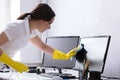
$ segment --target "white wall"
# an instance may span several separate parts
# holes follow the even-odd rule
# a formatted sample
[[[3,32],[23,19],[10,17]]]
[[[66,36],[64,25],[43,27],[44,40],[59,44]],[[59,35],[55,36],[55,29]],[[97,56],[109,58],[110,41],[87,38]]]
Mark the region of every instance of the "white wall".
[[[20,7],[21,11],[20,9],[21,13],[23,13],[30,12],[39,2],[40,4],[40,0],[21,0],[20,3]]]
[[[56,17],[54,23],[50,26],[52,27],[50,31],[49,29],[48,35],[50,36],[63,35],[74,35],[87,36],[102,35],[107,34],[112,36],[111,42],[107,58],[107,61],[105,67],[104,75],[109,76],[120,77],[120,60],[119,55],[120,49],[119,51],[120,43],[120,36],[117,34],[120,34],[120,13],[120,0],[47,0],[52,7],[55,11],[56,13]],[[21,13],[28,11],[35,5],[40,1],[38,0],[21,0]]]
[[[54,22],[51,26],[51,30],[48,31],[48,35],[50,36],[63,35],[72,35],[87,36],[104,35],[111,35],[112,37],[110,47],[108,52],[107,61],[105,66],[104,75],[109,76],[120,77],[120,56],[120,40],[120,35],[119,37],[120,31],[119,32],[120,28],[120,0],[48,0],[49,3],[55,11],[56,13],[56,17]]]

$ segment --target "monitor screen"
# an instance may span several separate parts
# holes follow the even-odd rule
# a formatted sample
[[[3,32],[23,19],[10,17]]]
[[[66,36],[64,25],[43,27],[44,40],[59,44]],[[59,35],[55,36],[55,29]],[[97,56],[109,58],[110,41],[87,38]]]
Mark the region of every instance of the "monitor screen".
[[[79,36],[61,36],[57,37],[50,37],[46,38],[46,44],[50,45],[50,46],[63,52],[66,53],[70,50],[78,46],[79,44]],[[75,58],[71,58],[70,60],[54,60],[50,54],[46,53],[44,53],[42,65],[46,67],[50,67],[61,68],[68,68],[69,69],[74,68],[75,62]]]
[[[91,37],[85,37],[81,38],[81,43],[85,45],[84,46],[88,53],[87,52],[87,57],[89,61],[90,59],[89,71],[98,71],[102,73],[103,73],[104,68],[107,55],[109,44],[110,40],[110,36],[95,36]]]

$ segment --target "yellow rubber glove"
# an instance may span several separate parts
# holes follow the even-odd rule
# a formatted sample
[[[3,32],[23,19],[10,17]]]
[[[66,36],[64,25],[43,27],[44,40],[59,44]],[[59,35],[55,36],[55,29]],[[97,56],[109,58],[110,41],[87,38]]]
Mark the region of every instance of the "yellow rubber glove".
[[[53,53],[53,59],[60,60],[68,60],[75,55],[76,55],[78,49],[79,50],[80,50],[80,46],[76,48],[74,48],[67,53],[67,54],[55,49]]]
[[[53,53],[53,59],[58,60],[68,60],[69,58],[70,57],[66,54],[60,51],[55,49]]]
[[[0,62],[6,63],[5,64],[10,66],[17,71],[21,73],[24,72],[28,71],[28,67],[24,64],[23,63],[12,60],[6,53],[2,53],[2,55],[0,57]]]
[[[79,47],[74,48],[67,53],[68,56],[69,54],[69,58],[70,58],[76,55],[77,51],[81,50],[82,46],[77,46]]]

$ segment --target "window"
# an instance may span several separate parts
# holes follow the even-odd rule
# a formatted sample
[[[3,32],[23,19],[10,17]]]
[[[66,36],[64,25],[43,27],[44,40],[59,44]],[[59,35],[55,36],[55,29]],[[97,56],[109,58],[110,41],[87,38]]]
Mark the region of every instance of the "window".
[[[11,13],[10,17],[11,15],[10,20],[11,21],[12,21],[16,20],[19,15],[20,17],[20,0],[10,0],[11,7],[10,5],[11,9],[10,7],[10,15]]]
[[[16,19],[20,14],[20,0],[0,0],[0,31],[2,31],[5,27],[7,23],[11,21]]]
[[[20,0],[0,0],[0,32],[5,28],[6,24],[10,22],[11,21],[15,20],[20,14]],[[18,52],[13,58],[13,59],[18,60],[20,60],[20,52]]]
[[[17,18],[20,14],[20,0],[10,0],[10,6],[11,4],[10,8],[11,6],[10,11],[10,21],[13,21],[17,19]],[[15,60],[20,61],[20,51],[18,51],[13,58]]]
[[[10,2],[9,1],[11,0],[0,0],[0,31],[2,31],[5,27],[6,23],[10,21]]]

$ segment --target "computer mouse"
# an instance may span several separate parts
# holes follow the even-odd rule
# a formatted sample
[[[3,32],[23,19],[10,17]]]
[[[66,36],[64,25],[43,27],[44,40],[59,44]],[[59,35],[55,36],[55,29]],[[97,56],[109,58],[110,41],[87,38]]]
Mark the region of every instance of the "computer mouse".
[[[40,74],[42,72],[42,68],[40,67],[36,67],[38,68],[30,68],[28,72],[29,73],[35,73]]]
[[[42,72],[42,68],[41,67],[37,67],[36,70],[36,71],[37,74],[41,74]]]
[[[62,80],[64,79],[58,76],[55,76],[51,79],[54,80]]]

